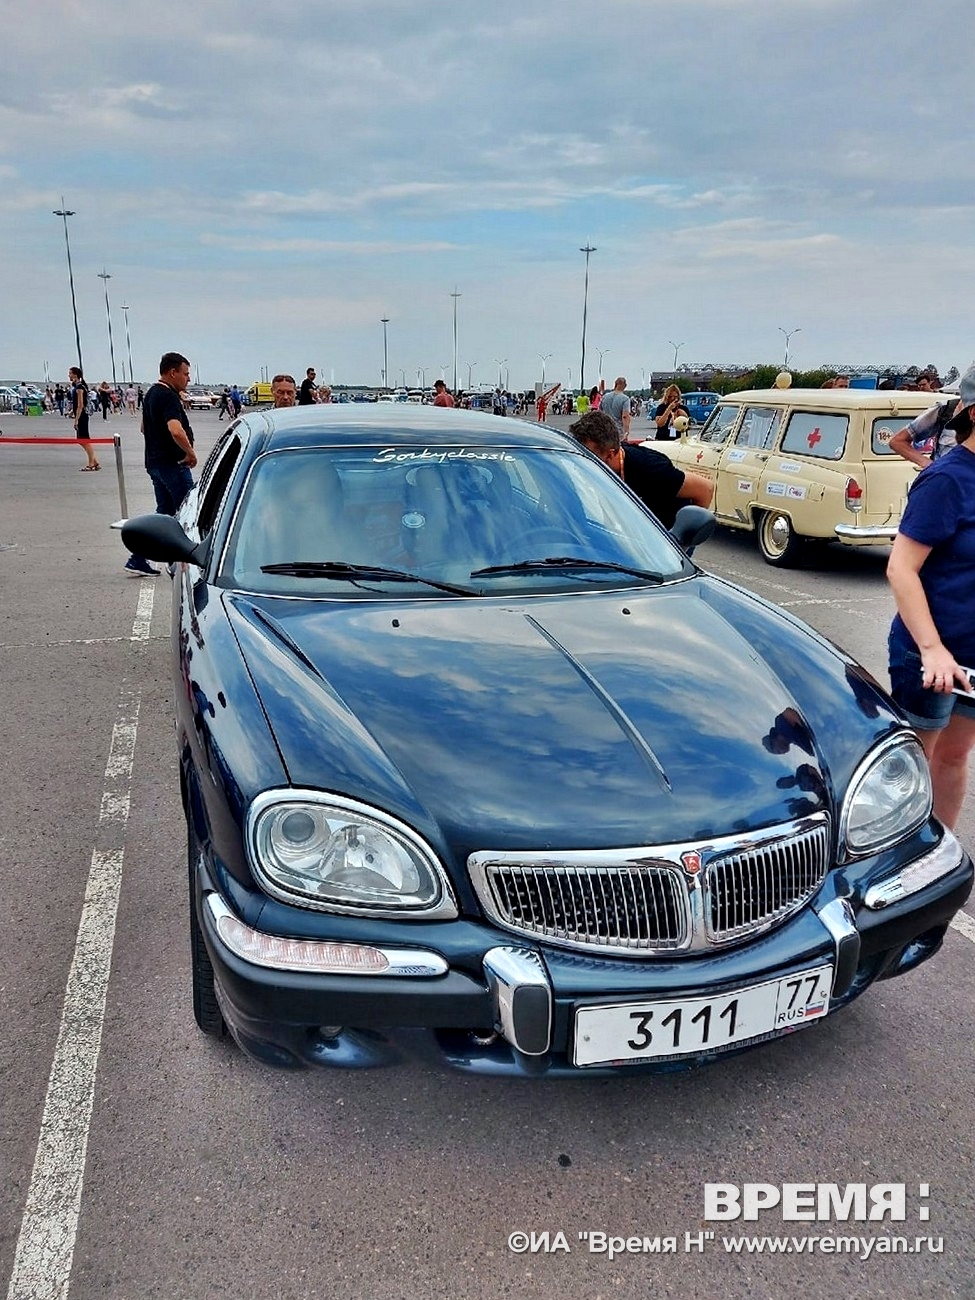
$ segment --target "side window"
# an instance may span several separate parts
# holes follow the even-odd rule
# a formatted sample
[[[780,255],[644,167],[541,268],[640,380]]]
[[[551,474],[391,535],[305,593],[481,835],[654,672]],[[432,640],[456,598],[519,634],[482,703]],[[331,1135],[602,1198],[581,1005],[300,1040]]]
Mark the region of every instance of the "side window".
[[[895,455],[891,452],[889,444],[892,437],[903,429],[915,417],[901,416],[882,416],[874,419],[872,423],[871,440],[871,449],[874,454],[887,455]]]
[[[762,407],[748,407],[744,410],[742,422],[735,440],[736,446],[752,449],[765,450],[772,446],[777,435],[781,418],[781,412],[778,408]]]
[[[797,411],[791,416],[780,450],[784,454],[814,456],[818,458],[837,460],[842,458],[845,448],[849,422],[849,415],[816,413]]]
[[[220,504],[240,454],[242,444],[237,434],[228,433],[215,447],[204,468],[199,487],[199,507],[197,520],[200,536],[204,537],[211,530]]]
[[[699,435],[699,441],[715,446],[719,446],[724,444],[738,416],[740,408],[733,405],[716,407]]]

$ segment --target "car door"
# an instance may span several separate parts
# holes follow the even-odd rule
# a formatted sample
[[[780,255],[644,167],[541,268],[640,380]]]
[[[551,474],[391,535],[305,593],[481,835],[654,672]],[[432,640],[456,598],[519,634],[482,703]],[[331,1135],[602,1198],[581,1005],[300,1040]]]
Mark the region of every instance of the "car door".
[[[743,408],[740,422],[724,446],[717,465],[714,510],[720,521],[741,527],[752,527],[754,510],[760,499],[762,476],[778,434],[782,415],[781,407],[755,404]]]
[[[788,516],[794,531],[799,537],[833,539],[836,524],[849,518],[844,497],[849,467],[846,457],[851,417],[848,411],[819,411],[796,409],[790,413],[778,451],[769,458],[764,468],[760,493],[764,508],[780,510]],[[857,460],[857,479],[863,480],[861,455]]]
[[[681,470],[699,473],[713,483],[721,455],[739,417],[740,407],[735,404],[718,406],[702,429],[694,429],[683,435],[679,442],[653,442],[652,446],[668,455]]]

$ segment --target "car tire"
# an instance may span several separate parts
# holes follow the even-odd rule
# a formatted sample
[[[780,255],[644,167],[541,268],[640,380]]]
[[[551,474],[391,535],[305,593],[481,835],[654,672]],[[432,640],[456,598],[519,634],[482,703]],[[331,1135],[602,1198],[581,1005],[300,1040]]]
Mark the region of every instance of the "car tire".
[[[190,939],[192,989],[194,1017],[199,1028],[203,1033],[216,1038],[223,1038],[226,1033],[226,1027],[216,996],[214,972],[197,915],[195,865],[199,855],[199,841],[190,816],[188,820],[188,858]]]
[[[788,516],[778,511],[764,511],[759,518],[757,528],[757,537],[759,549],[766,563],[775,567],[797,567],[801,564],[805,549],[805,540],[796,533]]]

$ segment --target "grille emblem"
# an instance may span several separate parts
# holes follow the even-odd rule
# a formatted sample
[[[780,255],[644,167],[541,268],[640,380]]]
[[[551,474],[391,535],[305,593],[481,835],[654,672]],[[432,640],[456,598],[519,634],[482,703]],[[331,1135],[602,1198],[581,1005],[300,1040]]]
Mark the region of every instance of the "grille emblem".
[[[685,852],[680,855],[680,860],[685,872],[690,876],[694,876],[700,873],[702,862],[701,855],[699,852],[691,850]]]

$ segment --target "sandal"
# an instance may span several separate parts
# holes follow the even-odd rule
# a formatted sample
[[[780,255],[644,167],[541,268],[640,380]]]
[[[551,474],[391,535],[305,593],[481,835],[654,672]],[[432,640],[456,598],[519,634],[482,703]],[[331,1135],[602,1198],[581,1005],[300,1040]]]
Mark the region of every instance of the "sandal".
[[[96,461],[93,465],[92,468],[97,471],[101,469],[100,463]]]
[[[83,467],[80,472],[91,472],[99,468],[97,465],[91,464]]]

